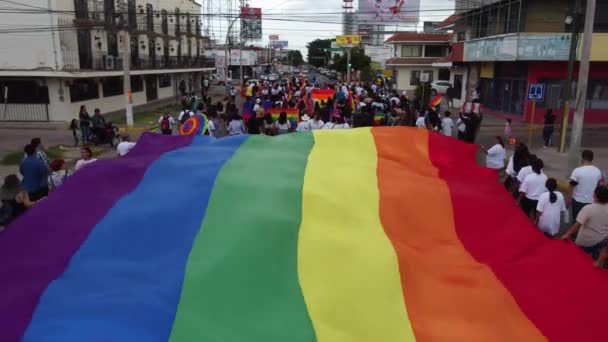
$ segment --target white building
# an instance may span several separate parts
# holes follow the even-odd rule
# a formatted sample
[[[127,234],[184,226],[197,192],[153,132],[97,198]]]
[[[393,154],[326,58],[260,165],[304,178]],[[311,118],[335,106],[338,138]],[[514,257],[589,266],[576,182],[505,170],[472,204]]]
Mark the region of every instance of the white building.
[[[440,33],[429,33],[401,32],[393,35],[384,43],[394,45],[394,57],[386,60],[386,67],[393,70],[397,85],[397,89],[402,90],[412,91],[419,85],[421,76],[425,73],[428,77],[428,82],[432,82],[438,80],[450,80],[450,67],[445,65],[445,60],[449,58],[449,51],[452,38],[452,34]]]
[[[100,108],[103,113],[122,111],[125,105],[125,95],[123,91],[123,57],[127,46],[130,50],[132,97],[135,106],[150,105],[173,98],[183,90],[190,92],[200,89],[202,74],[215,69],[215,60],[204,56],[204,47],[209,39],[202,36],[200,22],[201,6],[192,0],[28,0],[28,6],[46,8],[50,7],[51,11],[24,11],[20,13],[0,13],[0,20],[5,28],[16,28],[0,35],[0,121],[69,121],[76,117],[80,106],[85,104],[91,114],[94,108]],[[129,28],[130,40],[125,42],[121,28]]]

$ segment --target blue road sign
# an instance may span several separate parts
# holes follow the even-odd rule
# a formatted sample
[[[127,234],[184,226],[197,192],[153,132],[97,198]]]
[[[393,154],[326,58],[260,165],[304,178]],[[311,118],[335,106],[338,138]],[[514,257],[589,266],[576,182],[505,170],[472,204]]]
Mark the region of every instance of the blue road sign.
[[[544,84],[530,84],[528,90],[528,100],[535,101],[542,101],[544,97]]]

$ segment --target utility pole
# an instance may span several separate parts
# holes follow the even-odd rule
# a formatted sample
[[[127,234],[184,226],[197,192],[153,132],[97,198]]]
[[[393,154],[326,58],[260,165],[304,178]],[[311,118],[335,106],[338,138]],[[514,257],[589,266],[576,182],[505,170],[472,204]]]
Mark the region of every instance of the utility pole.
[[[126,122],[128,127],[133,127],[134,123],[133,112],[133,104],[131,84],[130,67],[131,51],[128,18],[128,7],[127,0],[123,0],[122,5],[125,10],[126,16],[123,14],[122,21],[123,25],[122,29],[123,51],[122,63],[123,65],[123,92],[126,97]]]
[[[590,58],[592,43],[592,37],[596,5],[596,0],[586,0],[586,8],[584,32],[578,83],[577,89],[576,106],[573,122],[568,162],[569,170],[573,170],[578,164],[580,153],[586,101],[587,93],[590,62]]]
[[[346,70],[347,74],[347,83],[350,84],[351,80],[351,53],[352,49],[353,48],[349,47],[346,49],[347,57],[347,66]]]
[[[578,44],[578,38],[580,30],[581,0],[575,0],[574,12],[573,13],[571,19],[572,30],[567,77],[563,90],[564,98],[564,104],[561,129],[559,152],[561,153],[565,153],[566,145],[566,137],[570,110],[571,92],[572,87],[574,66],[576,59]]]
[[[229,39],[231,32],[231,30],[234,24],[239,17],[235,17],[231,22],[228,28],[227,35],[226,33],[225,52],[225,73],[226,83],[228,82],[229,68],[230,59],[229,46]]]

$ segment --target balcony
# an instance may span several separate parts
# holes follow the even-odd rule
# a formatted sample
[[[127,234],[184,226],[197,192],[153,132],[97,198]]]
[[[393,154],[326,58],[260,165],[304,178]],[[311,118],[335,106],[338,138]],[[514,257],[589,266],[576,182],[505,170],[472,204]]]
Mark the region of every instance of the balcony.
[[[123,62],[122,57],[112,56],[107,54],[85,55],[80,55],[74,51],[62,51],[63,55],[63,59],[64,71],[68,71],[72,72],[79,71],[121,71],[123,68]],[[172,56],[168,57],[162,56],[157,56],[154,58],[132,58],[131,65],[131,70],[171,69],[187,69],[210,68],[215,68],[215,59],[204,57],[183,57]],[[78,67],[83,65],[91,67]]]
[[[569,52],[571,35],[567,33],[542,33],[522,32],[465,41],[464,46],[464,61],[469,62],[494,61],[567,61],[569,57]]]

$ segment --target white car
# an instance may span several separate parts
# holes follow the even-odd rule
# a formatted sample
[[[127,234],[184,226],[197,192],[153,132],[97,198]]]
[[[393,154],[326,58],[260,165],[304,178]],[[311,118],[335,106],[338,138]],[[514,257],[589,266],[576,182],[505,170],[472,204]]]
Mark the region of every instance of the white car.
[[[431,92],[434,94],[447,94],[447,91],[450,86],[450,82],[448,81],[442,80],[438,80],[431,83]]]

